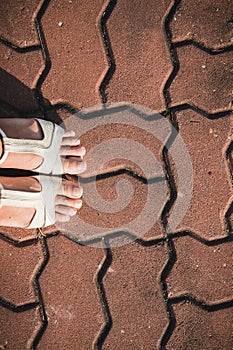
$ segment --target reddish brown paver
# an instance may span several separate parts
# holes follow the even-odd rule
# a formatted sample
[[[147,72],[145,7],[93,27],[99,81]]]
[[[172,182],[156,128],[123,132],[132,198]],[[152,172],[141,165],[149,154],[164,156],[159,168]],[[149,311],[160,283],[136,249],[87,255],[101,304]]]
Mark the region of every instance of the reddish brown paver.
[[[32,45],[38,45],[39,41],[34,22],[34,16],[35,18],[37,8],[42,1],[38,0],[12,0],[5,2],[1,2],[0,9],[0,23],[1,21],[0,30],[0,35],[15,45],[23,48]]]
[[[98,18],[104,10],[104,1],[100,0],[93,2],[89,0],[84,2],[68,1],[51,1],[45,14],[42,19],[42,25],[45,36],[46,43],[52,63],[50,71],[42,87],[42,92],[45,98],[48,98],[53,103],[60,101],[65,101],[79,108],[94,105],[101,102],[99,95],[98,89],[104,75],[108,67],[107,61],[100,35],[98,25]]]
[[[41,52],[39,50],[25,53],[19,53],[1,43],[0,44],[0,50],[1,68],[5,70],[23,83],[28,87],[31,88],[35,87],[36,81],[37,81],[37,77],[40,73],[42,68],[44,65]]]
[[[233,285],[232,277],[233,249],[233,243],[225,243],[218,245],[208,246],[188,236],[180,238],[174,240],[176,255],[176,261],[166,281],[168,285],[169,297],[175,297],[186,294],[193,295],[196,299],[201,300],[208,304],[215,303],[219,303],[224,301],[231,300]]]
[[[112,14],[107,23],[108,30],[116,68],[115,72],[108,85],[106,91],[108,102],[123,101],[144,105],[152,108],[156,111],[165,110],[165,104],[162,93],[163,87],[172,69],[170,58],[164,39],[164,34],[162,28],[163,20],[168,6],[162,1],[141,1],[131,2],[123,0],[117,2]]]
[[[2,227],[1,225],[0,229],[4,236],[17,242],[29,241],[29,240],[37,238],[37,230],[35,229],[26,229],[20,228],[6,227]]]
[[[50,258],[47,266],[40,279],[40,284],[42,292],[48,320],[48,326],[38,346],[38,349],[53,348],[60,349],[64,348],[71,349],[75,347],[78,349],[91,349],[96,337],[105,323],[100,300],[95,283],[95,276],[104,257],[104,253],[101,249],[78,245],[63,236],[59,236],[48,240],[48,246]]]
[[[26,349],[28,350],[33,348],[33,344],[35,336],[37,332],[41,327],[41,324],[38,307],[30,310],[25,310],[22,312],[13,312],[1,306],[0,309],[1,329],[0,334],[0,349]]]
[[[193,104],[210,113],[214,113],[223,110],[232,110],[232,89],[233,69],[232,52],[226,52],[215,56],[208,54],[192,45],[188,45],[176,49],[180,67],[176,76],[173,80],[169,90],[171,102],[171,106],[188,103]]]
[[[1,277],[0,296],[6,300],[16,305],[20,305],[37,301],[34,289],[32,280],[35,276],[36,272],[41,265],[44,259],[39,243],[23,247],[16,247],[2,239],[0,240],[1,248],[1,270],[2,268]]]
[[[68,128],[74,130],[80,138],[83,145],[87,145],[87,155],[86,159],[88,166],[87,171],[79,177],[84,190],[83,206],[78,216],[71,219],[70,223],[62,225],[66,232],[72,232],[72,236],[82,242],[88,240],[104,236],[110,233],[118,231],[121,227],[128,232],[146,240],[163,237],[163,229],[160,220],[160,215],[169,196],[163,168],[162,155],[163,143],[151,133],[152,128],[149,121],[144,125],[141,117],[132,112],[122,112],[121,122],[113,124],[112,121],[119,120],[119,113],[108,114],[108,120],[112,115],[114,119],[104,124],[97,125],[98,118],[93,118],[93,127],[86,132],[82,129],[86,122],[81,122],[79,114],[73,115],[64,110],[57,111]],[[120,138],[119,147],[123,141],[131,141],[130,150],[125,149],[121,151],[122,159],[117,156],[116,146],[110,146]],[[98,179],[95,187],[92,182],[83,182],[82,179],[105,173],[109,174],[108,178]],[[165,132],[157,132],[166,141],[171,133],[170,123],[166,122]],[[124,118],[131,116],[135,118],[133,125],[124,125]],[[95,149],[109,141],[107,154],[102,148],[97,153]],[[158,123],[154,127],[161,128],[164,118],[158,114]],[[151,190],[156,196],[156,203],[151,202]],[[133,220],[138,220],[137,228],[134,230]],[[95,234],[95,227],[100,227],[99,233]],[[97,191],[98,200],[92,198]],[[150,156],[145,156],[145,151],[151,152]],[[128,183],[127,187],[122,185],[122,181]],[[147,202],[150,207],[150,211],[146,208]],[[138,218],[143,210],[145,214]],[[147,110],[149,116],[153,111]],[[100,200],[106,203],[101,206]],[[71,228],[77,226],[77,231]],[[141,151],[138,146],[144,147]],[[122,170],[123,174],[116,173]],[[149,164],[144,160],[150,160]],[[147,180],[151,181],[147,186]],[[141,110],[136,108],[136,112]],[[129,172],[124,172],[126,168]],[[129,190],[132,185],[133,189]],[[146,224],[150,221],[150,225]],[[161,177],[163,178],[156,182]]]
[[[162,210],[166,202],[166,198],[162,194],[164,182],[155,183],[152,188],[138,180],[126,174],[122,174],[97,181],[95,190],[92,183],[81,183],[84,190],[83,205],[77,216],[71,218],[70,222],[63,224],[57,224],[58,228],[62,229],[67,234],[80,242],[84,242],[98,238],[99,239],[115,232],[116,233],[123,230],[140,238],[146,240],[163,237],[163,230],[159,219]],[[157,199],[157,203],[152,203],[147,191],[158,192]],[[118,235],[116,235],[116,241],[112,242],[113,245],[118,245]],[[130,192],[126,194],[126,190],[130,187]],[[128,184],[122,187],[122,182]],[[147,204],[148,210],[144,209]]]
[[[208,0],[202,1],[194,1],[184,0],[179,5],[170,24],[170,26],[172,33],[172,42],[178,42],[183,40],[192,39],[208,47],[215,48],[221,47],[225,45],[231,45],[233,42],[233,29],[232,6],[231,0],[226,0],[212,4]]]
[[[104,278],[104,286],[109,307],[112,318],[112,327],[103,345],[103,349],[155,349],[164,330],[168,323],[166,312],[163,303],[163,299],[159,284],[159,276],[163,266],[166,262],[167,258],[166,248],[162,245],[147,247],[143,247],[136,243],[133,243],[129,245],[112,249],[112,262]]]
[[[168,246],[163,235],[161,223],[157,222],[143,238],[149,240],[155,238],[154,242],[137,242],[103,251],[99,249],[79,245],[62,236],[51,236],[36,250],[31,238],[35,239],[36,231],[0,228],[6,236],[3,241],[5,255],[13,248],[18,257],[17,261],[4,258],[3,271],[4,290],[1,297],[21,305],[16,314],[4,307],[0,319],[4,326],[0,345],[13,350],[18,348],[61,349],[160,349],[163,344],[166,349],[180,350],[219,349],[229,350],[233,347],[230,336],[232,321],[232,293],[230,289],[229,270],[232,241],[226,239],[233,227],[231,203],[232,189],[231,177],[232,167],[226,161],[226,151],[230,144],[230,115],[216,114],[213,121],[190,110],[177,112],[178,126],[189,151],[195,172],[193,199],[186,215],[177,230],[192,230],[195,235],[206,240],[220,239],[215,242],[200,243],[198,239],[187,237],[169,237],[175,244]],[[217,6],[209,2],[209,10],[200,12],[203,2],[194,0],[191,6],[196,12],[187,11],[189,6],[185,0],[181,2],[182,13],[169,11],[179,3],[168,0],[154,2],[98,1],[77,2],[73,0],[59,1],[44,1],[41,25],[43,30],[42,41],[47,45],[43,58],[41,49],[33,51],[23,49],[20,54],[1,43],[1,67],[22,83],[0,74],[0,110],[12,117],[24,111],[34,116],[41,109],[42,100],[46,109],[45,117],[56,121],[56,110],[51,110],[51,103],[62,101],[79,108],[91,106],[101,102],[99,89],[108,102],[123,101],[145,105],[155,110],[164,110],[166,105],[162,90],[165,84],[171,99],[170,106],[177,106],[181,111],[183,102],[193,104],[208,112],[214,113],[232,108],[232,53],[228,35],[231,31],[232,21],[226,22],[230,4],[225,0],[218,5],[219,11],[215,11]],[[101,216],[84,205],[78,216],[95,225],[111,224],[110,230],[121,220],[131,219],[144,205],[149,187],[127,173],[102,177],[97,186],[100,196],[112,204],[117,197],[118,180],[130,180],[135,190],[133,200],[120,217],[105,214]],[[42,1],[36,9],[34,0],[22,10],[23,16],[16,16],[17,6],[7,18],[14,18],[14,29],[9,29],[9,40],[22,47],[38,43],[36,36],[32,37],[34,25],[31,19],[38,12]],[[115,127],[96,130],[80,138],[90,152],[95,143],[125,132]],[[139,141],[153,151],[162,166],[161,145],[143,132],[133,129],[125,133],[126,137]],[[106,164],[103,173],[129,166],[139,175],[140,167],[118,159]],[[184,42],[176,49],[180,40],[191,38],[216,50],[212,55]],[[44,307],[48,322],[47,329],[34,304],[22,307],[22,303],[37,301],[38,297],[42,312]],[[109,66],[105,50],[110,45],[115,66],[113,77],[113,60],[109,75],[104,78]],[[105,49],[99,27],[102,14],[109,33],[105,36]],[[80,226],[67,225],[69,237],[75,231],[86,237]],[[171,161],[170,168],[179,197],[182,198],[176,179],[176,168]],[[32,87],[45,96],[46,100],[33,98]],[[41,296],[32,281],[38,274],[41,287]],[[25,242],[16,248],[8,243],[7,238]],[[128,243],[128,236],[120,235],[115,241],[119,244]],[[90,176],[98,161],[97,156],[88,169]],[[193,304],[186,301],[177,302],[189,298],[182,293],[189,293],[193,298]],[[179,60],[179,72],[175,71],[166,84],[173,67],[178,67]],[[43,231],[49,234],[57,229],[53,226]],[[176,41],[174,47],[167,46],[166,40]],[[171,213],[172,207],[167,206],[165,214]],[[12,2],[3,3],[4,11]],[[71,115],[65,113],[60,116],[65,119]],[[51,63],[45,68],[44,58]],[[223,223],[226,212],[228,226]],[[195,305],[203,300],[207,305],[200,303],[201,308]],[[187,34],[187,27],[191,27],[191,34]],[[219,47],[223,49],[224,53],[217,52]],[[23,280],[16,275],[18,270]],[[169,22],[172,38],[168,30]],[[170,299],[167,304],[167,293]],[[164,245],[157,244],[164,241]]]
[[[177,350],[175,349],[184,350],[195,350],[199,349],[212,350],[226,349],[227,350],[232,348],[232,327],[233,317],[232,308],[228,308],[210,312],[200,308],[187,301],[174,305],[173,305],[176,321],[176,325],[171,338],[166,346],[166,350]]]
[[[193,170],[193,188],[191,201],[185,216],[176,229],[176,231],[189,230],[208,240],[226,236],[227,230],[224,221],[225,213],[228,207],[229,200],[232,195],[232,189],[228,166],[226,160],[226,148],[229,144],[232,138],[231,127],[231,119],[227,117],[214,120],[210,120],[203,116],[192,110],[187,110],[176,113],[179,128],[179,132],[185,144],[191,159]],[[175,164],[171,166],[175,175]],[[175,178],[176,186],[178,186],[177,180]]]
[[[85,145],[87,152],[85,159],[88,165],[87,170],[79,176],[86,178],[119,170],[127,169],[132,173],[148,180],[165,175],[164,174],[162,156],[162,151],[165,144],[172,132],[172,128],[169,121],[166,118],[150,109],[137,105],[112,103],[109,108],[108,113],[104,112],[107,109],[95,108],[88,108],[76,113],[70,113],[64,108],[57,111],[58,114],[63,121],[67,129],[74,130],[76,134],[80,139],[82,144]],[[121,146],[125,141],[125,147]],[[119,107],[119,111],[115,110]]]
[[[228,224],[229,225],[229,229],[232,234],[233,230],[233,199],[232,197],[232,202],[230,203],[228,212],[226,213],[229,215],[226,215]]]

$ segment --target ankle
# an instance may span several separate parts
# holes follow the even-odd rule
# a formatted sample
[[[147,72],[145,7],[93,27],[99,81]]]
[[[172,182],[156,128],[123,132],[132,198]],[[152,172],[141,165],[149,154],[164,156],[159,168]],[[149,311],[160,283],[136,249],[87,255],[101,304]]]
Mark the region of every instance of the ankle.
[[[36,120],[32,118],[28,119],[22,118],[2,118],[4,119],[0,119],[0,127],[7,136],[7,137],[12,138],[19,138],[27,139],[38,140],[43,138],[43,133],[41,128],[39,124]]]

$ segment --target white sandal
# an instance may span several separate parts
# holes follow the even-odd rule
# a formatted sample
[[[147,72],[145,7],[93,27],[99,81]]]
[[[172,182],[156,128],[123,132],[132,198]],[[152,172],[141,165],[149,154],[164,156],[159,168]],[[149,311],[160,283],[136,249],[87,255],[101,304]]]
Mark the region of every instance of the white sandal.
[[[2,137],[4,152],[3,156],[0,160],[0,165],[4,162],[10,152],[17,153],[30,153],[34,154],[39,155],[43,158],[42,164],[38,167],[32,171],[44,174],[48,174],[57,175],[62,174],[62,164],[60,156],[60,147],[65,130],[61,127],[49,121],[44,120],[35,118],[41,126],[44,136],[42,140],[18,139],[12,138],[8,138],[0,128],[0,133]]]
[[[47,226],[52,225],[56,222],[55,213],[55,199],[61,185],[62,179],[59,177],[54,177],[39,175],[41,176],[33,176],[33,178],[36,178],[39,182],[41,186],[41,192],[32,192],[9,190],[4,189],[2,185],[0,185],[1,188],[0,193],[0,208],[4,206],[9,206],[25,208],[35,208],[35,214],[32,219],[30,223],[26,228],[27,229],[47,227]]]

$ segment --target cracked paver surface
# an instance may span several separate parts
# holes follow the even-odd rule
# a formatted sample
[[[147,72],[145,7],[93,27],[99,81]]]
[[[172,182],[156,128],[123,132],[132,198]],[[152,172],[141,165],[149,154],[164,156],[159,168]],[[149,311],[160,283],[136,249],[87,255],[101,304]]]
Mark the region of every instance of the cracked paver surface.
[[[145,178],[140,161],[122,157],[114,158],[98,167],[102,154],[88,160],[90,165],[85,176],[78,179],[84,188],[83,208],[62,230],[57,224],[44,229],[45,236],[38,235],[38,231],[0,226],[1,263],[0,304],[0,349],[32,349],[81,350],[99,349],[122,350],[232,350],[233,295],[232,291],[233,225],[233,192],[232,188],[233,168],[233,103],[233,23],[231,1],[225,0],[217,5],[210,1],[165,0],[151,1],[100,0],[96,1],[1,1],[0,8],[0,105],[1,117],[37,117],[66,122],[77,111],[83,112],[97,104],[117,102],[142,105],[162,114],[173,128],[165,147],[140,126],[142,116],[138,116],[138,127],[121,123],[103,124],[80,135],[89,155],[95,147],[111,139],[124,138],[141,144],[153,154],[165,175],[165,200],[159,213],[159,217],[143,235],[134,236],[133,228],[126,224],[140,215],[148,200],[148,192],[153,183]],[[180,177],[174,146],[181,136],[192,163],[193,181],[187,166]],[[107,203],[107,212],[102,211],[101,202],[93,208],[85,197],[85,191],[95,182],[99,196]],[[112,211],[120,197],[128,194],[125,184],[131,183],[131,201],[117,212]],[[168,223],[177,208],[185,212],[175,229],[169,230]],[[193,185],[190,202],[186,208],[187,197],[180,181],[187,180]],[[146,228],[152,214],[145,211],[142,223]],[[153,211],[161,200],[159,194],[153,197]],[[124,225],[127,231],[116,232]],[[87,224],[99,229],[92,231]],[[89,122],[84,116],[84,126]],[[77,176],[68,178],[77,181]]]

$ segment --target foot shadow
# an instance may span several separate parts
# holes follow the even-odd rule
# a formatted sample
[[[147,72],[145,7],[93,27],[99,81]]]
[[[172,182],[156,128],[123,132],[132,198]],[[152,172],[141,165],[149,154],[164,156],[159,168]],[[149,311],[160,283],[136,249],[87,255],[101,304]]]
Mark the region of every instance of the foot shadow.
[[[15,77],[0,67],[0,118],[30,118],[34,117],[49,120],[55,123],[60,124],[62,123],[62,119],[58,115],[55,109],[51,108],[51,103],[46,99],[43,98],[43,96],[39,95],[36,89],[31,89]]]

